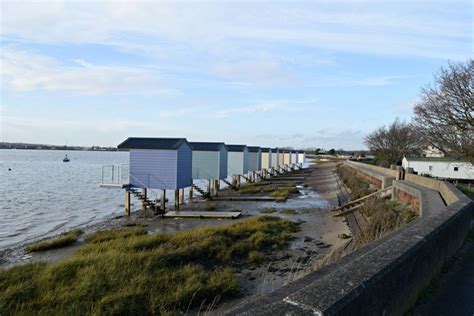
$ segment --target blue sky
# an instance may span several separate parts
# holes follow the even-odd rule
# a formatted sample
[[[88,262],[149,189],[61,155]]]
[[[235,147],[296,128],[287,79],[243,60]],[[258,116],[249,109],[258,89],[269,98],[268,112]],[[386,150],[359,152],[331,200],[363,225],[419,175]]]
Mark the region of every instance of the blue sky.
[[[409,120],[421,87],[433,81],[433,75],[450,61],[464,61],[472,57],[472,1],[400,1],[224,2],[189,2],[115,1],[22,2],[2,0],[1,34],[1,141],[88,145],[116,145],[128,136],[185,137],[193,141],[220,141],[253,145],[363,149],[363,137],[378,126],[390,124],[396,117]]]

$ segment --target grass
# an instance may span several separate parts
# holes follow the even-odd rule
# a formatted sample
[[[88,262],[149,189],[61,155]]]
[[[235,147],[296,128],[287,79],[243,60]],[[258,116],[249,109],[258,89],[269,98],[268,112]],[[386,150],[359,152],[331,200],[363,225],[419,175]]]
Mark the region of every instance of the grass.
[[[64,233],[55,238],[48,240],[34,243],[25,247],[26,252],[40,252],[48,250],[60,248],[68,246],[76,242],[78,238],[82,233],[82,231],[78,230],[68,232]]]
[[[279,211],[280,214],[291,215],[296,215],[298,212],[296,210],[292,209],[286,209]]]
[[[298,193],[295,182],[289,182],[283,185],[275,185],[271,183],[261,181],[263,182],[248,183],[244,183],[239,189],[239,194],[253,194],[266,193],[270,193],[270,196],[277,198],[277,202],[285,202],[290,195]]]
[[[378,197],[373,197],[368,199],[359,211],[368,219],[368,225],[360,234],[356,241],[359,246],[375,240],[392,231],[414,220],[420,215],[410,206],[393,201]]]
[[[163,233],[150,235],[145,235],[134,227],[97,233],[88,238],[89,242],[83,246],[72,256],[62,261],[47,263],[36,263],[18,266],[0,272],[0,309],[5,315],[18,314],[62,315],[69,314],[93,315],[100,314],[120,315],[125,314],[148,314],[171,315],[187,313],[188,308],[208,305],[218,298],[223,299],[236,296],[239,292],[239,283],[232,270],[236,266],[247,265],[265,261],[267,251],[283,249],[298,229],[298,224],[278,218],[263,216],[250,218],[231,225],[208,228],[202,227],[170,234]]]
[[[146,235],[148,231],[145,227],[139,226],[133,226],[129,227],[104,231],[99,231],[87,237],[86,240],[89,243],[99,243],[108,241],[116,239],[126,238],[134,236]]]
[[[471,186],[467,184],[462,184],[460,183],[455,186],[459,189],[459,190],[472,199],[474,199],[474,186]]]
[[[365,196],[373,192],[369,182],[363,178],[357,175],[356,172],[341,165],[336,166],[336,171],[339,177],[342,181],[350,190],[351,198],[354,200]]]

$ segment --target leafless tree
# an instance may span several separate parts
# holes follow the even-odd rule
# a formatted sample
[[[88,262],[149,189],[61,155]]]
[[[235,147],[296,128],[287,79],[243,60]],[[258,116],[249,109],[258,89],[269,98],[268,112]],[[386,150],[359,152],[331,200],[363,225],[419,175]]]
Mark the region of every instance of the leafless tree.
[[[464,63],[451,64],[446,68],[442,68],[435,78],[434,85],[422,89],[421,99],[414,108],[416,125],[427,143],[437,148],[449,156],[474,163],[474,122],[473,118],[474,112],[474,84],[473,80],[474,70],[474,61],[472,59]]]
[[[382,165],[397,164],[399,165],[404,155],[408,155],[419,154],[421,147],[421,143],[419,135],[413,125],[396,119],[394,122],[387,127],[385,126],[379,128],[366,136],[364,142],[375,155],[378,163]]]

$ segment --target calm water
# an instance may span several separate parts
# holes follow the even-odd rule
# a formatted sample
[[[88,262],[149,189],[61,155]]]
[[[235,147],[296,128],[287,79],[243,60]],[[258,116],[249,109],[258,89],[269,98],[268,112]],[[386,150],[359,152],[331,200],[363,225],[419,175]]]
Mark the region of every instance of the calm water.
[[[51,235],[82,225],[97,222],[113,214],[123,214],[123,191],[119,189],[102,189],[98,187],[101,177],[102,165],[113,164],[128,164],[128,152],[92,152],[72,151],[67,154],[71,160],[68,164],[63,162],[65,151],[17,150],[0,150],[0,250],[16,244]]]

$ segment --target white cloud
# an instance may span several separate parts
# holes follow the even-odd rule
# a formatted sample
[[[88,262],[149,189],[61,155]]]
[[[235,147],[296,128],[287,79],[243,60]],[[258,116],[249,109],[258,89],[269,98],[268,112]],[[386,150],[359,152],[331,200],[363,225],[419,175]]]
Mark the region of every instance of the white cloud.
[[[448,59],[463,59],[471,55],[471,19],[467,18],[460,20],[458,16],[471,9],[470,1],[451,2],[405,1],[401,3],[397,1],[319,1],[312,3],[255,3],[247,2],[225,3],[179,2],[121,2],[117,1],[101,2],[29,2],[7,1],[2,4],[3,16],[2,35],[41,42],[96,43],[114,45],[127,49],[163,55],[186,55],[190,49],[210,52],[222,57],[241,56],[243,50],[248,52],[248,42],[290,44],[349,52],[389,55],[407,55]]]
[[[64,65],[53,59],[45,56],[9,49],[3,49],[1,56],[1,66],[0,73],[3,79],[3,84],[9,89],[19,92],[38,90],[55,91],[66,91],[84,95],[135,93],[166,93],[171,91],[162,87],[157,74],[149,69],[137,67],[94,65],[82,60],[75,60],[73,65]]]

